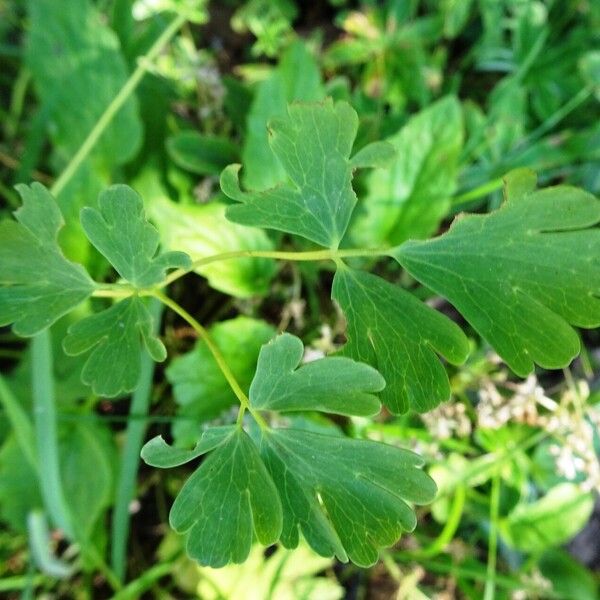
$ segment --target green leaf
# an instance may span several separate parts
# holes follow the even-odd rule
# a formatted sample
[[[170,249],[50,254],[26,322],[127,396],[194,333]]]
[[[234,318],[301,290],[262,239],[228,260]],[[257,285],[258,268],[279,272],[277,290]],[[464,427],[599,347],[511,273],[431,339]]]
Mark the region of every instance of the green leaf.
[[[167,268],[187,268],[192,264],[189,256],[182,252],[169,252],[155,256],[158,248],[159,240],[159,233],[150,223],[146,221],[142,198],[126,185],[115,185],[102,192],[98,200],[99,210],[86,206],[81,212],[81,222],[87,236],[92,243],[110,262],[122,277],[139,288],[148,287],[160,283],[165,277]]]
[[[160,195],[151,196],[146,207],[160,233],[162,245],[167,249],[185,252],[195,259],[221,253],[242,250],[274,250],[274,245],[263,230],[236,225],[225,217],[225,205],[216,201],[203,205],[177,204]],[[243,298],[264,294],[268,291],[270,283],[277,270],[274,260],[257,258],[239,258],[200,266],[194,271],[207,278],[211,287],[233,296]]]
[[[62,161],[69,160],[79,148],[104,111],[125,84],[128,74],[125,61],[121,54],[117,36],[103,21],[101,14],[90,0],[64,0],[59,11],[54,0],[30,0],[27,4],[29,19],[26,46],[26,60],[38,95],[48,115],[48,129],[56,152]],[[117,164],[122,164],[131,159],[140,146],[142,130],[134,95],[113,118],[92,151],[91,160],[99,171],[106,172]]]
[[[13,324],[13,330],[18,335],[31,336],[47,328],[91,295],[95,286],[84,268],[65,259],[57,240],[58,233],[64,223],[61,213],[52,195],[39,182],[29,186],[21,185],[17,188],[23,200],[23,206],[15,212],[16,222],[8,220],[0,222],[0,305],[0,325]]]
[[[600,202],[586,192],[566,186],[553,187],[540,191],[529,191],[532,183],[520,172],[506,185],[510,196],[501,208],[488,215],[471,215],[458,218],[447,233],[430,241],[405,243],[391,253],[414,277],[452,303],[519,376],[526,376],[538,364],[545,368],[564,368],[579,353],[579,337],[569,324],[590,328],[600,326],[600,228],[589,229],[600,221]]]
[[[248,557],[254,533],[262,544],[269,545],[277,541],[281,532],[282,522],[282,510],[277,491],[255,445],[244,431],[236,428],[208,456],[183,486],[172,507],[169,518],[171,526],[180,533],[188,532],[187,549],[189,555],[203,565],[214,567],[220,567],[230,562],[241,563]]]
[[[78,540],[85,542],[93,536],[94,528],[104,511],[110,506],[113,496],[113,467],[115,459],[112,436],[110,430],[98,422],[85,423],[79,422],[69,427],[63,428],[60,447],[61,469],[61,476],[68,505],[69,515]]]
[[[192,450],[173,447],[167,444],[161,436],[157,436],[153,438],[145,444],[141,451],[141,457],[149,465],[160,468],[170,468],[182,465],[210,451],[223,442],[225,438],[234,433],[234,426],[222,426],[220,427],[214,427],[204,431],[199,442],[195,446]]]
[[[456,188],[459,155],[463,145],[463,123],[461,105],[455,97],[449,96],[430,106],[411,118],[404,127],[387,141],[397,150],[391,169],[377,170],[366,177],[367,193],[351,226],[350,234],[357,244],[368,246],[379,246],[400,243],[410,238],[424,238],[434,232],[450,209],[450,199]]]
[[[583,492],[579,485],[571,483],[563,483],[553,488],[542,498],[529,504],[521,504],[505,519],[500,524],[500,531],[510,545],[522,551],[529,552],[540,552],[567,542],[583,528],[591,515],[594,505],[594,499],[591,492]]]
[[[194,131],[183,131],[167,139],[167,151],[172,160],[180,167],[190,172],[202,175],[218,175],[229,163],[238,160],[239,152],[238,147],[226,137],[206,136]]]
[[[243,174],[243,184],[251,189],[261,190],[273,187],[286,176],[286,172],[271,150],[268,139],[268,124],[272,119],[285,117],[288,103],[294,101],[317,101],[323,99],[324,93],[318,66],[315,60],[307,49],[304,43],[299,40],[291,45],[282,55],[280,62],[267,79],[259,84],[247,117],[246,136],[242,152]]]
[[[304,347],[300,339],[289,334],[283,334],[262,348],[258,360],[256,374],[250,388],[250,403],[254,408],[277,411],[289,411],[312,410],[348,415],[360,415],[367,416],[376,414],[380,408],[380,402],[373,393],[381,391],[385,385],[385,381],[375,369],[347,358],[337,357],[330,357],[310,362],[297,369],[302,359]]]
[[[199,340],[191,351],[172,360],[166,372],[167,377],[173,388],[173,393],[178,407],[177,418],[172,426],[172,433],[178,444],[188,445],[194,443],[197,438],[200,423],[219,416],[223,411],[237,403],[236,397],[204,341]],[[243,316],[215,324],[209,331],[212,340],[222,354],[244,392],[248,393],[253,378],[260,349],[266,343],[276,334],[276,329],[263,321]]]
[[[258,192],[240,190],[238,178],[239,165],[231,165],[224,170],[221,176],[221,186],[224,193],[241,204],[228,207],[227,217],[237,223],[275,229],[299,235],[324,246],[336,248],[345,232],[357,199],[351,184],[354,165],[349,158],[358,127],[358,115],[346,101],[335,104],[329,99],[320,104],[289,104],[287,117],[270,123],[270,146],[288,175],[288,180],[271,189]],[[378,144],[377,156],[382,158],[382,145]],[[363,148],[359,154],[368,157],[370,151]]]
[[[285,547],[292,548],[298,545],[300,531],[317,554],[328,556],[335,555],[341,561],[352,560],[355,564],[366,567],[376,563],[378,556],[378,548],[392,545],[398,540],[402,531],[415,529],[416,518],[412,509],[406,502],[427,503],[435,496],[435,484],[420,468],[424,461],[413,452],[375,442],[322,435],[306,431],[287,429],[263,433],[261,452],[279,492],[283,507],[283,526],[281,541]]]
[[[423,412],[450,398],[450,388],[446,372],[435,353],[440,354],[453,364],[461,364],[466,358],[469,351],[468,340],[458,326],[443,315],[424,304],[411,294],[371,274],[343,267],[335,273],[331,297],[341,306],[347,320],[347,344],[342,348],[342,353],[376,368],[385,378],[386,386],[381,395],[382,402],[394,413],[405,413],[409,408]]]
[[[144,348],[154,360],[160,362],[166,359],[166,350],[162,342],[152,332],[152,318],[142,299],[132,296],[99,313],[87,317],[71,326],[63,342],[63,346],[66,353],[73,356],[91,351],[82,371],[82,381],[91,386],[95,394],[111,397],[133,391],[137,384],[140,372],[140,356]]]

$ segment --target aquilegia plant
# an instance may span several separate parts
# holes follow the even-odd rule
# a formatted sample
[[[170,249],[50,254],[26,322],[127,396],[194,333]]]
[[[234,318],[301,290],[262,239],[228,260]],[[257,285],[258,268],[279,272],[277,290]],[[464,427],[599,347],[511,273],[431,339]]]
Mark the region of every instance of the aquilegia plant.
[[[246,560],[254,537],[267,546],[279,541],[288,549],[297,546],[301,534],[317,553],[368,567],[378,559],[378,549],[392,544],[417,525],[413,505],[432,501],[436,489],[416,454],[387,444],[283,426],[276,414],[312,410],[343,415],[375,415],[383,403],[391,413],[429,410],[450,397],[450,386],[442,359],[460,365],[469,353],[469,341],[458,325],[405,290],[347,263],[354,257],[390,257],[422,284],[447,299],[520,377],[530,373],[536,364],[546,368],[564,367],[579,353],[580,341],[572,326],[591,328],[600,325],[600,228],[600,201],[580,189],[562,186],[536,191],[535,174],[521,169],[506,177],[504,205],[489,215],[461,215],[446,233],[429,241],[408,241],[394,248],[340,249],[357,201],[351,182],[356,168],[385,167],[395,152],[388,143],[372,143],[351,156],[359,119],[349,104],[328,102],[290,105],[287,116],[269,125],[270,147],[288,175],[285,181],[266,191],[243,190],[238,181],[239,164],[227,167],[221,175],[221,190],[234,201],[226,215],[235,223],[278,230],[313,242],[319,248],[301,252],[241,251],[192,260],[182,252],[158,253],[159,233],[146,219],[141,198],[127,186],[112,186],[101,194],[96,208],[83,208],[80,223],[90,241],[109,261],[121,279],[112,285],[94,282],[82,266],[66,260],[56,239],[64,221],[55,200],[40,183],[17,188],[24,202],[13,220],[0,224],[0,325],[11,324],[16,335],[34,336],[91,297],[108,298],[109,307],[72,324],[62,344],[67,354],[88,356],[81,376],[96,394],[111,397],[136,389],[142,351],[161,362],[167,357],[165,347],[154,331],[146,300],[154,296],[191,325],[209,348],[240,403],[237,423],[206,429],[193,450],[171,447],[160,436],[147,442],[141,454],[148,464],[167,469],[206,455],[181,490],[169,514],[172,528],[187,535],[187,552],[202,564],[215,567]],[[201,265],[242,256],[334,262],[336,270],[331,293],[347,319],[347,343],[338,354],[302,365],[303,343],[286,332],[262,347],[254,377],[247,396],[201,323],[165,294],[166,286]]]

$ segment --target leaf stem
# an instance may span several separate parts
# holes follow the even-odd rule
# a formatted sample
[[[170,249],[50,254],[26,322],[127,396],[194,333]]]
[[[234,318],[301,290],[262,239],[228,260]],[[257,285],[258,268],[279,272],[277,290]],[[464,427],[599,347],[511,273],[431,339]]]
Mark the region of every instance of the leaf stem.
[[[484,593],[484,600],[494,600],[495,596],[496,567],[497,559],[498,529],[499,508],[500,500],[500,476],[497,470],[491,481],[490,512],[490,525],[488,547],[488,555]]]
[[[240,403],[241,407],[238,416],[238,424],[241,425],[241,420],[246,409],[251,414],[258,424],[263,430],[268,428],[267,424],[259,413],[255,411],[250,405],[249,399],[243,391],[236,378],[220,351],[213,341],[208,332],[195,318],[176,302],[165,295],[161,292],[155,291],[152,295],[177,314],[188,323],[206,344],[214,359]]]
[[[375,257],[388,255],[389,249],[382,248],[380,249],[351,249],[333,250],[329,249],[310,251],[264,251],[242,250],[221,253],[201,258],[194,260],[189,268],[185,269],[178,269],[172,272],[165,280],[163,285],[168,285],[186,274],[198,268],[214,262],[243,258],[268,258],[280,260],[297,261],[310,261],[335,260],[339,258],[362,257]]]
[[[79,149],[67,165],[50,190],[54,196],[60,194],[92,150],[116,114],[120,110],[139,84],[146,72],[149,65],[186,21],[185,16],[179,15],[170,23],[145,55],[138,59],[138,65],[129,78],[98,120]]]
[[[111,537],[111,566],[120,583],[124,580],[126,571],[126,553],[130,527],[130,516],[129,505],[134,496],[142,443],[149,422],[147,418],[152,394],[152,388],[155,363],[147,353],[143,351],[141,361],[141,370],[138,386],[133,394],[129,414],[141,415],[141,419],[133,419],[128,422],[123,452],[116,490]],[[158,330],[161,319],[162,305],[157,299],[153,299],[150,308],[153,319],[154,334]]]

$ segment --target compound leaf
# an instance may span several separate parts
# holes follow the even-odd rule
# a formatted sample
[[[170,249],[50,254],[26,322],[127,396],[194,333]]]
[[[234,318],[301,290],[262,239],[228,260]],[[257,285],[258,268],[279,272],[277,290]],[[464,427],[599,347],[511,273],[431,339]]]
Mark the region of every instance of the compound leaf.
[[[18,335],[30,336],[44,330],[87,298],[94,291],[94,283],[83,267],[67,260],[63,254],[57,240],[58,233],[64,223],[61,213],[53,197],[43,185],[35,183],[30,186],[21,185],[17,188],[23,200],[23,206],[15,212],[16,222],[7,220],[0,223],[0,312],[0,325],[13,324],[13,331]]]
[[[92,243],[109,261],[123,278],[137,287],[148,287],[161,282],[165,277],[166,270],[170,268],[188,268],[191,264],[189,256],[181,252],[169,252],[156,255],[159,243],[159,232],[146,220],[142,199],[134,190],[124,185],[116,185],[110,187],[101,194],[98,201],[99,210],[89,207],[83,208],[81,212],[81,222],[87,236]]]
[[[600,221],[600,202],[588,193],[563,185],[535,192],[533,175],[519,172],[510,176],[507,185],[508,198],[501,208],[488,215],[471,215],[458,218],[448,232],[430,241],[410,241],[396,248],[390,253],[416,278],[452,303],[519,376],[532,372],[535,363],[545,368],[565,367],[579,352],[579,338],[570,325],[589,328],[600,326],[600,228],[591,228]]]
[[[302,236],[323,246],[337,247],[345,232],[357,199],[351,184],[354,167],[388,161],[390,153],[381,142],[374,151],[362,149],[355,164],[349,159],[358,126],[358,115],[346,101],[335,104],[329,99],[321,103],[301,104],[289,104],[287,117],[270,122],[270,147],[290,179],[273,188],[261,192],[241,191],[238,179],[239,165],[231,165],[224,170],[221,177],[221,186],[224,193],[241,204],[228,207],[227,215],[232,221],[247,225],[271,228]]]
[[[219,567],[231,562],[240,564],[248,557],[253,539],[253,532],[263,545],[274,544],[279,538],[282,526],[282,508],[276,488],[253,442],[243,430],[235,428],[208,456],[183,486],[172,507],[170,514],[170,524],[179,533],[188,532],[187,549],[190,556],[204,566]]]
[[[404,531],[412,531],[416,524],[415,513],[407,502],[426,503],[433,499],[436,489],[433,480],[419,468],[425,463],[420,457],[409,451],[377,442],[330,436],[301,430],[282,429],[263,433],[261,452],[279,492],[283,508],[283,525],[281,541],[285,547],[292,548],[298,545],[300,531],[315,551],[324,556],[335,555],[341,561],[350,560],[360,566],[371,566],[378,559],[378,548],[393,545]]]
[[[378,413],[381,403],[373,393],[381,391],[385,385],[385,381],[377,371],[369,366],[344,357],[328,357],[310,362],[298,368],[302,358],[304,348],[301,340],[289,334],[282,334],[270,343],[263,346],[259,356],[256,374],[250,388],[250,402],[255,408],[279,411],[313,410],[348,415],[361,415],[368,416]]]
[[[166,357],[166,350],[162,342],[153,334],[153,319],[140,297],[132,296],[99,313],[91,315],[71,326],[63,342],[64,351],[70,355],[78,355],[92,350],[83,368],[81,381],[90,386],[96,394],[111,397],[134,390],[139,379],[141,354],[143,347],[155,361],[163,361]]]
[[[461,364],[466,358],[469,351],[468,340],[460,328],[445,316],[424,304],[411,294],[372,274],[343,267],[337,270],[333,283],[332,297],[340,306],[346,315],[348,341],[341,353],[376,367],[385,378],[386,386],[381,395],[383,403],[394,413],[404,413],[410,408],[423,412],[450,398],[450,388],[446,371],[435,354],[440,354],[453,364]]]

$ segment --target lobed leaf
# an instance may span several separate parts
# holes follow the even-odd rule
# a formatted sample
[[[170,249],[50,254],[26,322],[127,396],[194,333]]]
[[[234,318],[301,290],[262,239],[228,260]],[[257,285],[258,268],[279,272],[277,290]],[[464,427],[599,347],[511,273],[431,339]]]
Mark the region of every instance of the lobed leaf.
[[[63,342],[64,351],[68,354],[74,356],[91,351],[82,371],[82,380],[85,384],[90,385],[96,394],[111,397],[134,390],[139,378],[141,353],[144,348],[153,359],[160,362],[166,359],[166,350],[162,342],[153,332],[153,319],[141,298],[132,296],[115,304],[102,312],[91,315],[69,327],[68,333]]]
[[[591,228],[600,222],[600,201],[582,190],[561,185],[534,192],[535,176],[521,171],[510,176],[507,185],[508,198],[500,209],[488,215],[471,215],[458,218],[447,233],[429,241],[410,241],[394,249],[390,254],[418,280],[451,302],[518,375],[524,376],[531,372],[535,363],[545,368],[564,368],[580,351],[579,337],[570,325],[589,328],[600,326],[600,228]]]
[[[409,451],[376,442],[324,435],[301,430],[285,429],[265,432],[262,439],[261,452],[279,492],[283,508],[283,525],[280,542],[286,547],[293,548],[298,545],[300,532],[317,553],[326,556],[334,555],[344,563],[349,559],[357,565],[367,567],[378,560],[378,548],[393,545],[404,531],[412,531],[416,524],[415,513],[407,502],[426,503],[433,499],[436,489],[434,482],[420,468],[424,462],[420,457]]]
[[[270,123],[270,147],[290,179],[266,191],[241,191],[238,179],[239,165],[230,165],[221,174],[221,186],[224,193],[241,204],[228,207],[227,217],[241,224],[270,228],[302,236],[323,246],[336,248],[344,235],[357,200],[351,184],[354,168],[362,164],[371,166],[389,160],[391,149],[379,142],[374,150],[362,149],[355,164],[349,159],[358,126],[358,115],[347,102],[334,103],[329,99],[321,103],[303,104],[299,103],[288,105],[288,116]]]
[[[469,351],[468,340],[460,328],[448,318],[424,304],[408,292],[374,275],[343,266],[336,271],[331,296],[341,307],[347,319],[347,344],[341,349],[343,354],[371,365],[379,370],[386,380],[386,386],[381,395],[382,402],[394,413],[405,413],[409,408],[422,412],[429,410],[450,397],[450,388],[446,371],[435,354],[440,354],[453,364],[460,364],[466,359]]]
[[[0,325],[13,324],[13,331],[18,335],[31,336],[47,328],[91,295],[95,285],[83,267],[65,259],[57,240],[58,234],[64,223],[59,207],[50,192],[41,184],[34,183],[30,186],[21,185],[17,187],[23,201],[22,207],[15,211],[16,222],[7,220],[0,223],[0,290]]]
[[[187,268],[192,264],[189,256],[182,252],[169,252],[156,255],[159,243],[159,232],[146,220],[142,200],[136,192],[124,185],[115,185],[102,192],[98,200],[99,210],[89,207],[82,208],[81,221],[84,231],[91,242],[109,261],[121,276],[136,287],[143,288],[158,284],[165,278],[166,270],[170,268]]]
[[[252,407],[276,411],[289,411],[312,410],[348,415],[360,415],[367,416],[376,414],[380,408],[380,402],[373,393],[380,392],[385,387],[385,381],[377,371],[370,366],[342,357],[329,357],[310,362],[297,369],[302,359],[304,347],[300,339],[289,334],[282,334],[268,344],[264,345],[259,355],[256,373],[250,389],[250,400]]]
[[[240,564],[248,557],[254,534],[263,545],[271,545],[279,539],[282,525],[282,514],[281,503],[276,489],[255,445],[243,430],[235,428],[211,453],[184,485],[174,503],[170,513],[170,525],[180,533],[188,532],[187,549],[190,556],[204,566],[219,567],[231,562]]]

